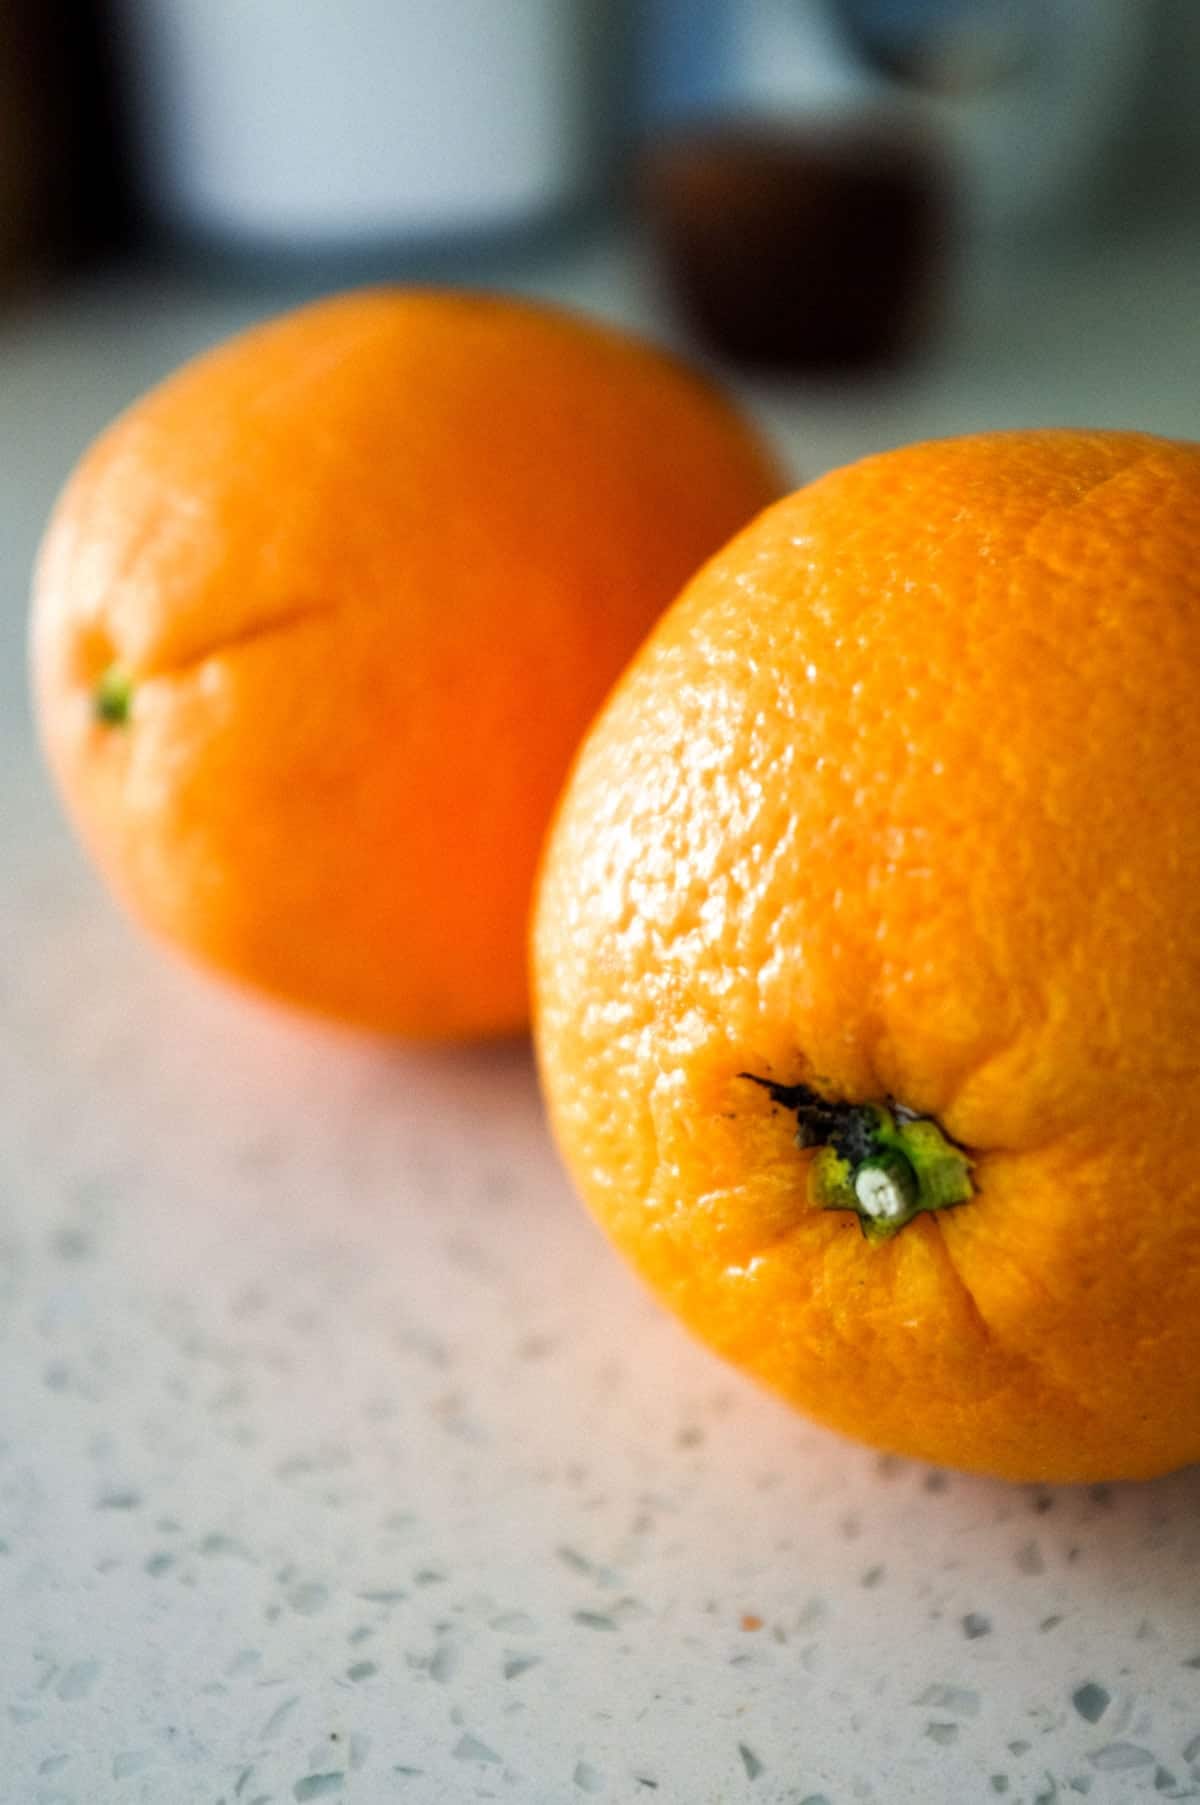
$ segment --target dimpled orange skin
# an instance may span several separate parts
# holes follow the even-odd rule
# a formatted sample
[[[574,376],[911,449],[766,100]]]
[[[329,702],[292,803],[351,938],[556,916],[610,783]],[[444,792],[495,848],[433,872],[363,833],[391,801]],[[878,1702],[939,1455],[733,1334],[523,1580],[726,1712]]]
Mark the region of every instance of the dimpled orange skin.
[[[1077,1481],[1152,1475],[1200,1458],[1200,530],[1200,447],[1131,434],[1066,431],[984,436],[915,446],[833,473],[767,511],[698,575],[637,658],[586,740],[549,843],[536,922],[535,991],[541,1069],[559,1143],[586,1201],[653,1288],[711,1346],[825,1424],[889,1450],[1018,1479]],[[932,1116],[974,1156],[975,1196],[870,1245],[852,1212],[810,1206],[794,1121],[744,1071],[856,1101],[890,1097]]]
[[[336,298],[271,322],[195,361],[133,407],[91,449],[68,485],[49,528],[36,574],[33,647],[39,717],[50,760],[84,841],[132,912],[167,941],[243,982],[328,1015],[401,1036],[447,1038],[509,1032],[527,1021],[526,919],[540,841],[573,750],[599,702],[651,624],[696,565],[785,486],[764,447],[723,399],[683,367],[630,338],[554,309],[483,296],[378,289]],[[94,686],[114,663],[133,682],[129,719],[120,727],[95,720]]]

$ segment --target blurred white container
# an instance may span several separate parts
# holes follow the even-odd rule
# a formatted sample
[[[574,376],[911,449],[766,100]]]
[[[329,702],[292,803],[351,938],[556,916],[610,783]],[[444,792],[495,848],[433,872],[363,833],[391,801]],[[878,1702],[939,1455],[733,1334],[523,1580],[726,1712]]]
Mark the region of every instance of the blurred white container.
[[[176,229],[269,248],[333,249],[519,227],[569,206],[593,187],[608,87],[603,66],[610,43],[602,0],[123,0],[119,9],[144,188],[158,216]]]

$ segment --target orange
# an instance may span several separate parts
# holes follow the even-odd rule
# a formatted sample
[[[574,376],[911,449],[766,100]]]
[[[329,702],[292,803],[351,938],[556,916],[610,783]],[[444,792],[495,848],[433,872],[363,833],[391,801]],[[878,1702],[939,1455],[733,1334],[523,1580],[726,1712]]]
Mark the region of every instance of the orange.
[[[50,760],[83,839],[133,914],[165,940],[248,985],[334,1017],[403,1036],[453,1037],[513,1031],[527,1020],[526,916],[541,836],[575,745],[611,682],[686,576],[783,486],[766,449],[727,403],[692,373],[631,338],[547,307],[469,294],[380,290],[350,294],[269,322],[190,364],[128,411],[85,455],[49,525],[36,576],[33,648],[39,716]]]
[[[1150,1475],[1200,1458],[1200,918],[1200,449],[1127,432],[1010,433],[915,446],[835,472],[769,510],[705,567],[652,635],[587,737],[550,839],[536,919],[536,1011],[544,1085],[564,1156],[592,1210],[660,1296],[717,1351],[829,1426],[889,1450],[1020,1479],[1085,1480]]]

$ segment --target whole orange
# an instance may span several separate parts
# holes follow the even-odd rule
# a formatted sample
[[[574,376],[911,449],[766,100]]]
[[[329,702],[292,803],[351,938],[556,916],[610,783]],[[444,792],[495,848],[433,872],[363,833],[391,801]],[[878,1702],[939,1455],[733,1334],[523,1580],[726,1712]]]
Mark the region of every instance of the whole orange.
[[[1060,431],[991,435],[917,446],[842,469],[770,509],[705,568],[659,625],[587,738],[550,840],[536,921],[535,985],[541,1067],[558,1140],[585,1199],[652,1286],[714,1348],[828,1425],[899,1452],[1016,1478],[1073,1480],[1149,1475],[1200,1458],[1200,899],[1200,447],[1126,433]]]
[[[36,575],[33,644],[38,710],[49,758],[87,846],[133,913],[165,939],[243,982],[328,1015],[404,1036],[452,1037],[512,1031],[527,1020],[526,918],[540,840],[572,752],[598,703],[653,621],[692,569],[783,487],[765,447],[723,399],[688,370],[631,338],[551,308],[477,295],[383,289],[350,294],[269,322],[190,364],[134,406],[90,450],[68,484],[47,532]]]

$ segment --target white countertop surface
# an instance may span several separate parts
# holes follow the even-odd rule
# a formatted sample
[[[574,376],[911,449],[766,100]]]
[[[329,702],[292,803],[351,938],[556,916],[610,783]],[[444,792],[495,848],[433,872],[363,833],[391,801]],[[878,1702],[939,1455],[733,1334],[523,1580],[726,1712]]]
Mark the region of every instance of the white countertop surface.
[[[1200,1473],[1113,1489],[1016,1488],[883,1459],[812,1429],[697,1349],[641,1292],[576,1205],[546,1138],[527,1049],[408,1053],[315,1030],[211,989],[147,947],[114,913],[69,838],[34,756],[24,694],[23,609],[32,550],[55,489],[86,440],[127,400],[177,361],[286,298],[127,272],[0,320],[0,821],[0,1801],[8,1805],[258,1805],[610,1800],[662,1805],[1096,1801],[1200,1796]],[[974,270],[935,351],[892,384],[745,391],[806,472],[909,438],[997,425],[1090,422],[1200,436],[1200,232],[1149,221],[1119,241]],[[653,327],[658,305],[635,249],[597,242],[514,272],[513,283]]]

